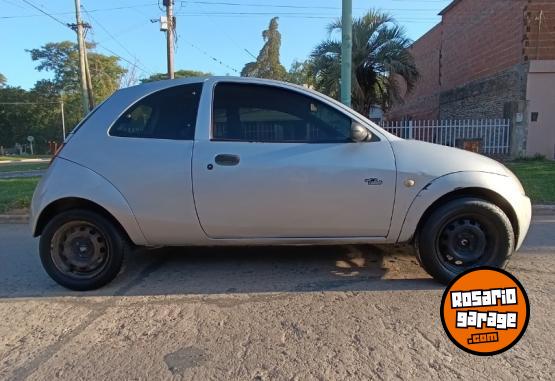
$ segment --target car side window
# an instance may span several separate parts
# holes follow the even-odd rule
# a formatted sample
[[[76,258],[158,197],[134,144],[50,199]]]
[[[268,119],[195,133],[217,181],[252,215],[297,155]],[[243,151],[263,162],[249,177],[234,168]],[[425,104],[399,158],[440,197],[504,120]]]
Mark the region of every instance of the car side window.
[[[120,137],[183,140],[194,140],[195,127],[202,84],[188,84],[174,87],[156,92],[143,98],[128,109],[124,113],[114,124],[110,130],[110,135]]]
[[[321,143],[340,142],[350,141],[351,119],[339,111],[312,97],[293,91],[274,86],[230,83],[221,83],[216,86],[213,104],[213,129],[212,134],[213,140],[223,140],[269,142],[273,143],[286,142]]]

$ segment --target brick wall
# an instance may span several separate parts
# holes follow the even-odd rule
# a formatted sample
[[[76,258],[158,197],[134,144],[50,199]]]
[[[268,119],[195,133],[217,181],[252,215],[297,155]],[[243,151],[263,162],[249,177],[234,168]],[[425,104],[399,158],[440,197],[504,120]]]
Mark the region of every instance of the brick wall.
[[[541,152],[552,158],[555,135],[551,114],[555,106],[553,99],[544,99],[552,94],[551,84],[555,79],[555,72],[530,74],[531,67],[541,62],[555,68],[555,0],[454,0],[442,13],[442,22],[413,44],[412,49],[421,77],[413,93],[407,95],[403,104],[395,105],[386,116],[390,120],[409,119],[484,119],[509,118],[513,120],[511,135],[511,156],[520,156],[528,153],[527,143],[530,138],[530,154]],[[530,111],[539,112],[545,119],[539,128],[540,122],[530,124]],[[534,83],[529,83],[531,77]]]
[[[527,0],[458,0],[454,6],[443,14],[442,24],[443,34],[442,42],[441,81],[442,92],[500,72],[512,67],[523,60],[523,36],[525,32],[524,19],[524,11],[527,4]]]
[[[468,83],[464,86],[441,92],[439,102],[440,106],[439,119],[486,119],[513,118],[511,104],[523,101],[526,97],[527,64],[517,64],[510,68],[485,78]]]
[[[504,112],[507,103],[525,99],[526,77],[522,73],[526,67],[525,46],[529,37],[528,26],[528,13],[533,14],[548,3],[555,7],[555,0],[454,0],[443,14],[442,22],[413,44],[412,49],[421,77],[413,93],[406,96],[403,104],[395,105],[386,117],[393,120],[403,118],[422,119],[422,115],[443,118],[502,118],[508,116]],[[552,14],[544,11],[543,22]],[[542,38],[551,36],[546,31]],[[533,45],[529,43],[528,49]]]
[[[529,0],[525,10],[525,19],[526,25],[524,47],[524,55],[526,60],[555,60],[555,0]]]
[[[420,76],[417,86],[413,91],[405,96],[404,103],[397,105],[389,115],[389,119],[401,119],[409,114],[413,119],[424,120],[428,120],[437,119],[439,115],[440,71],[440,54],[441,36],[442,32],[440,23],[419,40],[414,43],[411,50],[417,64]]]

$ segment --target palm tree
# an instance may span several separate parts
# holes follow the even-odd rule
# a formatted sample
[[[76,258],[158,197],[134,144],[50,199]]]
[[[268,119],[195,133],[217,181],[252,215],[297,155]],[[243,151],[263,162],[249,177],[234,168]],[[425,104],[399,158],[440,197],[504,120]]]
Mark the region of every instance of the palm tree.
[[[404,29],[396,24],[393,18],[388,14],[370,10],[365,16],[353,19],[353,39],[352,60],[353,64],[352,85],[352,107],[363,115],[368,116],[371,107],[378,104],[386,111],[393,102],[401,102],[402,88],[410,92],[414,87],[419,75],[412,55],[409,50],[411,42],[405,35]],[[316,82],[316,89],[335,98],[339,98],[340,86],[339,82],[340,76],[341,41],[330,37],[333,32],[341,31],[341,21],[339,20],[328,26],[329,38],[318,45],[311,54]]]

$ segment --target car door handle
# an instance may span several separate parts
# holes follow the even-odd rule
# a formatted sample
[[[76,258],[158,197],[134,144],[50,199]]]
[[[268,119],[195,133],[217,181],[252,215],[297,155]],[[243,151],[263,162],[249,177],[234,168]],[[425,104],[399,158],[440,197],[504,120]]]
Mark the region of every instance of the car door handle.
[[[226,154],[218,154],[215,158],[215,163],[221,166],[233,166],[238,165],[240,161],[240,157],[238,155]]]

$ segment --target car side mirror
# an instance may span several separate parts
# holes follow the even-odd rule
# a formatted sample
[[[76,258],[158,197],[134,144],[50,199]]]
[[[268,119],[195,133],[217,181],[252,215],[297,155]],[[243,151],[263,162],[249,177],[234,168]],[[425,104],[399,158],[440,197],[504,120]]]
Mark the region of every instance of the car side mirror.
[[[362,142],[370,140],[372,136],[371,132],[365,127],[357,122],[353,122],[351,126],[351,132],[350,137],[352,141],[357,142]]]

